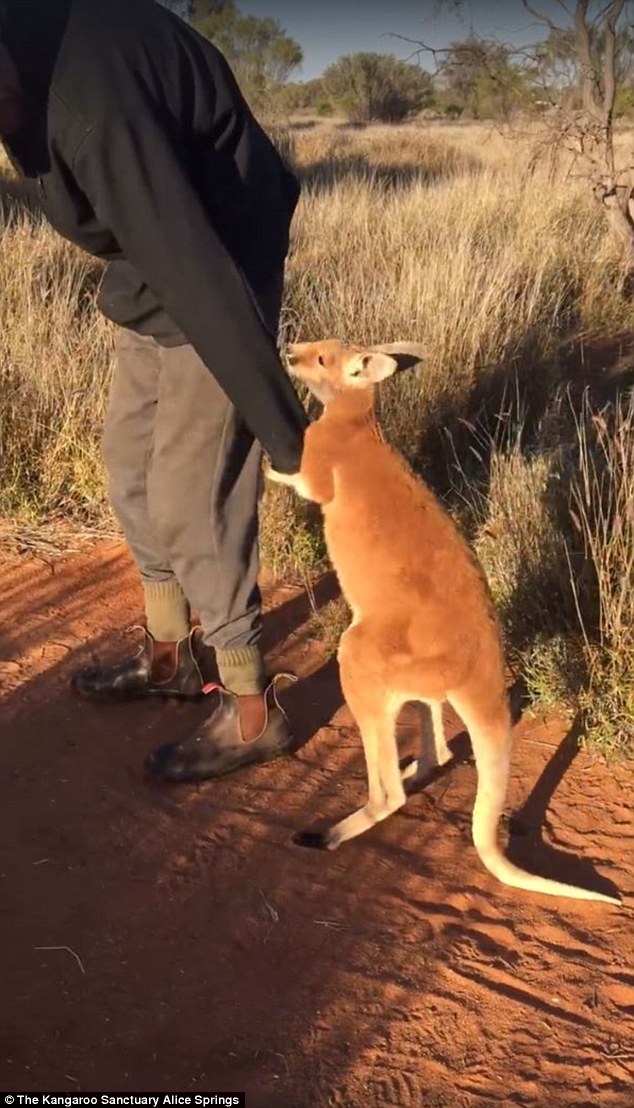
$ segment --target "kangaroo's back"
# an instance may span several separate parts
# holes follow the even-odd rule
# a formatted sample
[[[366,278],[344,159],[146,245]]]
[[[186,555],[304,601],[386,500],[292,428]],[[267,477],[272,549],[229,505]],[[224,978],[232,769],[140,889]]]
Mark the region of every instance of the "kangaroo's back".
[[[444,627],[449,650],[472,654],[473,643],[465,638],[465,626],[472,626],[480,639],[484,633],[497,639],[497,625],[484,574],[459,530],[427,484],[413,473],[403,457],[385,442],[376,420],[373,389],[339,393],[309,430],[305,456],[317,451],[321,459],[328,458],[333,471],[332,496],[323,506],[326,543],[343,590],[352,608],[360,615],[405,620],[411,628],[412,647],[417,636],[416,628],[425,631],[424,639],[437,641]]]

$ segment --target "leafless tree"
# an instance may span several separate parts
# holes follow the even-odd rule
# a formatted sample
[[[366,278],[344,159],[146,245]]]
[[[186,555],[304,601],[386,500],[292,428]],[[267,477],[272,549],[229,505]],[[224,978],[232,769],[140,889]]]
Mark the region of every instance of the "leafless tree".
[[[508,43],[489,43],[472,35],[460,48],[466,64],[486,64],[488,45],[504,50],[512,67],[489,68],[488,76],[498,81],[509,81],[509,71],[523,72],[528,78],[523,88],[533,107],[539,107],[536,147],[538,153],[557,155],[566,152],[572,160],[572,171],[588,181],[607,218],[608,224],[621,253],[626,274],[634,273],[634,145],[628,152],[615,143],[614,114],[619,81],[633,80],[631,51],[634,8],[633,0],[556,0],[564,18],[562,26],[528,0],[522,0],[523,6],[550,37],[521,48]],[[460,53],[454,48],[437,50],[421,42],[415,42],[415,54],[425,53],[432,58],[437,77],[460,62]],[[567,53],[559,58],[561,64],[557,73],[546,64],[548,40],[567,43]],[[625,34],[630,50],[619,57],[619,48]],[[623,65],[623,55],[630,70]]]
[[[567,107],[561,101],[552,103],[552,123],[555,141],[559,141],[571,151],[581,170],[588,177],[597,199],[605,210],[611,230],[621,247],[626,268],[634,271],[634,150],[620,160],[615,147],[614,112],[617,89],[617,35],[619,24],[627,7],[626,0],[614,0],[601,6],[592,18],[589,0],[576,0],[573,16],[574,46],[579,75],[580,103],[575,107]],[[544,23],[545,17],[524,0],[526,8]],[[601,43],[601,50],[592,45],[597,42]]]

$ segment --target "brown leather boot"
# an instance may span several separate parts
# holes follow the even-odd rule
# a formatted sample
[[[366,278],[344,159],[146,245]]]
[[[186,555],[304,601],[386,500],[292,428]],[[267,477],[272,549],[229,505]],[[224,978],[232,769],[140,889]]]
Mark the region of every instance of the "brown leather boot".
[[[218,703],[210,716],[181,742],[167,744],[158,748],[151,753],[145,764],[147,772],[155,779],[168,782],[199,781],[222,776],[244,766],[267,762],[292,752],[293,744],[287,717],[278,700],[276,686],[280,680],[297,681],[296,676],[289,674],[280,674],[273,678],[266,691],[258,696],[238,696],[217,685],[206,685],[205,691],[219,694]]]
[[[144,642],[136,655],[112,666],[96,666],[83,668],[75,672],[71,679],[71,688],[79,695],[88,699],[106,701],[153,697],[174,697],[184,699],[197,699],[203,695],[203,680],[195,652],[194,637],[199,629],[194,628],[187,637],[176,643],[157,643],[145,628],[138,628],[144,632]]]

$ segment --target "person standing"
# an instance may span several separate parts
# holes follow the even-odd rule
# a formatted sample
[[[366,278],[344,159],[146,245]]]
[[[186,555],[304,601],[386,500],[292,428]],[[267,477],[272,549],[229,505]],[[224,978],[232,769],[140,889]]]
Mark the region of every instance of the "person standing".
[[[105,701],[130,697],[199,696],[203,688],[189,612],[199,612],[204,643],[214,648],[222,689],[205,723],[182,741],[163,744],[147,760],[148,771],[161,780],[200,780],[285,754],[291,746],[289,726],[265,670],[260,647],[261,601],[258,585],[258,511],[264,451],[277,471],[298,471],[307,417],[280,360],[276,343],[291,222],[300,194],[299,184],[253,116],[223,55],[186,23],[153,0],[0,0],[0,136],[14,165],[35,191],[47,218],[58,232],[107,264],[97,301],[103,314],[119,326],[115,368],[104,434],[104,453],[110,498],[140,573],[145,602],[146,629],[141,652],[112,666],[101,665],[76,671],[71,682],[78,695]]]

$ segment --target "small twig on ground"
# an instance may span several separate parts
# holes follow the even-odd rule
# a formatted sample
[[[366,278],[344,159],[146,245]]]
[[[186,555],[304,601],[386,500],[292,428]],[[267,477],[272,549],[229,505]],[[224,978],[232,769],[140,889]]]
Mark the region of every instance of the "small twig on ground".
[[[271,919],[271,923],[263,942],[267,942],[273,928],[279,921],[279,914],[276,910],[267,900],[262,890],[258,890],[262,898],[266,909]]]
[[[38,951],[66,951],[74,957],[82,974],[85,976],[86,972],[83,964],[78,954],[70,947],[63,945],[57,946],[40,946],[33,948]]]
[[[287,1077],[290,1075],[290,1071],[286,1057],[282,1054],[278,1052],[274,1052],[274,1055],[279,1058],[281,1058],[285,1065]]]

